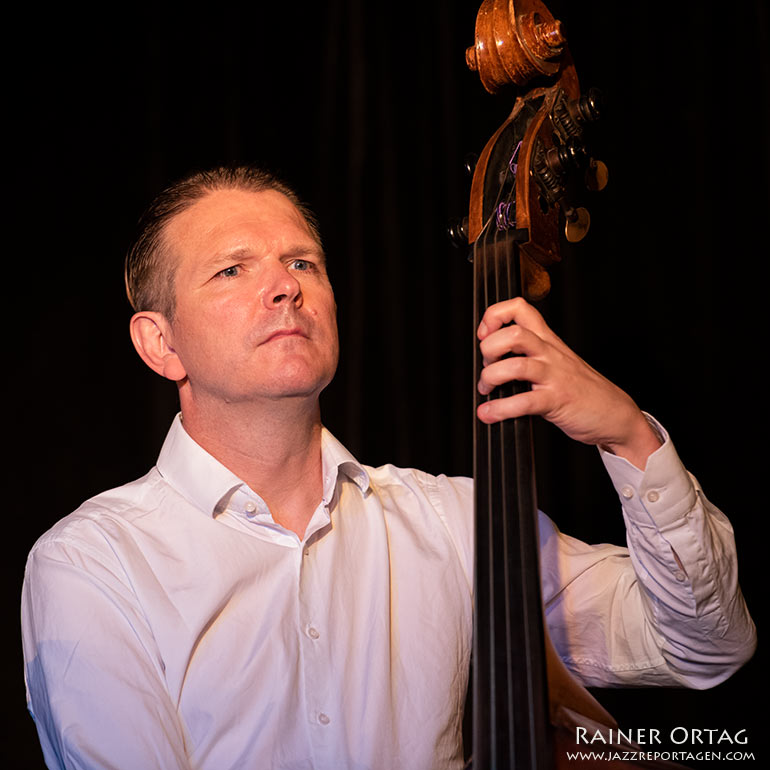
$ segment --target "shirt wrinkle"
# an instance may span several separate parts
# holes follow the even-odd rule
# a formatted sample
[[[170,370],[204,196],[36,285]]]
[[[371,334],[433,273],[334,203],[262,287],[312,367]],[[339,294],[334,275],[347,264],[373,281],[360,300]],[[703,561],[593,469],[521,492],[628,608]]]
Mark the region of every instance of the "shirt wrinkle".
[[[153,470],[139,480],[91,499],[39,539],[28,559],[22,603],[26,691],[48,766],[61,769],[61,726],[79,724],[78,746],[65,745],[77,766],[96,767],[106,757],[123,767],[211,770],[262,766],[269,757],[279,766],[340,770],[390,770],[408,765],[423,770],[460,770],[464,766],[460,728],[471,646],[473,573],[473,482],[387,465],[376,468],[362,465],[325,428],[321,436],[323,496],[302,543],[257,508],[258,495],[190,438],[176,417]],[[540,512],[542,592],[551,637],[562,658],[586,685],[666,684],[705,687],[722,680],[752,653],[755,633],[738,588],[732,529],[693,485],[661,427],[665,442],[643,472],[618,457],[602,455],[626,517],[629,547],[589,546],[562,533]],[[676,549],[689,578],[681,582],[671,549]],[[654,490],[658,496],[653,503],[642,496]]]

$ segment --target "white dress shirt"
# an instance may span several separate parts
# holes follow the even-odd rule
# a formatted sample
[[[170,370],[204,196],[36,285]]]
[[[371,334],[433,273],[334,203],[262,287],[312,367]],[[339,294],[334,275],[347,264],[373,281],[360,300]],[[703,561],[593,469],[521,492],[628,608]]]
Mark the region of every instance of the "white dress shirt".
[[[30,553],[25,579],[22,612],[28,702],[49,768],[195,769],[440,770],[462,767],[461,724],[471,642],[473,566],[472,481],[388,466],[363,467],[326,431],[323,436],[323,496],[302,539],[275,523],[262,499],[190,438],[176,418],[155,466],[144,478],[91,499],[43,536]],[[618,457],[603,456],[624,507],[630,550],[610,545],[590,546],[560,534],[547,516],[540,519],[544,602],[553,640],[567,663],[587,684],[682,684],[703,688],[724,679],[752,653],[754,629],[738,589],[732,531],[726,518],[708,503],[666,439],[643,473]]]

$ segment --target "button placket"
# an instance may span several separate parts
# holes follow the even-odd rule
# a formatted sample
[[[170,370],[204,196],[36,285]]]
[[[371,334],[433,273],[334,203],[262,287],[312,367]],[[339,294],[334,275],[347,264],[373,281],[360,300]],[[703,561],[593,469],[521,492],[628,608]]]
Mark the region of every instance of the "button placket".
[[[323,624],[319,625],[316,621],[323,616],[323,596],[319,594],[316,573],[317,566],[313,549],[305,541],[300,548],[300,560],[298,566],[300,572],[299,623],[300,641],[305,684],[307,717],[320,730],[332,723],[334,712],[333,686],[329,679],[329,672],[327,642]],[[322,733],[328,737],[321,739],[322,745],[331,736],[325,729]]]

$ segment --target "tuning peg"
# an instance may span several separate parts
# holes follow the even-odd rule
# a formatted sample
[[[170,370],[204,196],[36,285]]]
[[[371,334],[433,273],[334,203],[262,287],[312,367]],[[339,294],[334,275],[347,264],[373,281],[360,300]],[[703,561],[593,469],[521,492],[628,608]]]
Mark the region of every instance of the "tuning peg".
[[[462,218],[454,219],[449,222],[447,228],[447,233],[453,245],[459,248],[466,248],[468,245],[468,216]]]
[[[568,206],[564,211],[566,221],[565,226],[565,235],[568,241],[572,243],[578,242],[584,238],[590,227],[590,214],[584,207],[573,208]]]
[[[584,166],[587,160],[585,147],[579,142],[571,139],[566,144],[555,146],[548,150],[545,157],[547,165],[554,174],[561,180],[569,173]]]
[[[585,172],[584,178],[586,186],[589,190],[596,191],[601,191],[608,185],[608,167],[601,161],[591,158]]]
[[[472,177],[475,171],[476,166],[479,158],[478,154],[474,153],[469,153],[465,155],[463,167],[468,176]]]
[[[597,88],[591,87],[584,95],[580,96],[572,106],[572,112],[576,119],[581,123],[592,123],[598,121],[604,108],[604,100],[602,92]]]
[[[585,94],[571,101],[558,101],[554,106],[553,118],[563,136],[582,141],[582,137],[587,126],[597,122],[601,117],[604,106],[604,101],[601,92],[595,88],[590,88]]]

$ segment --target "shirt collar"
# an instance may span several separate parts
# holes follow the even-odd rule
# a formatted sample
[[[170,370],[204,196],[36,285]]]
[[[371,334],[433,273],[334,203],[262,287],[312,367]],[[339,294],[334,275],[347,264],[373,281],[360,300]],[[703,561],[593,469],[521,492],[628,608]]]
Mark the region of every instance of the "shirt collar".
[[[355,458],[327,429],[323,427],[322,438],[323,500],[328,504],[332,496],[340,474],[344,474],[359,487],[362,493],[366,493],[370,485],[370,479],[367,470]]]
[[[192,439],[182,425],[181,414],[177,414],[166,437],[157,461],[157,469],[166,481],[193,505],[209,515],[217,513],[237,489],[242,487],[248,491],[248,486]],[[323,502],[328,505],[334,494],[339,476],[343,473],[365,493],[371,485],[367,471],[353,456],[325,427],[322,434]]]

